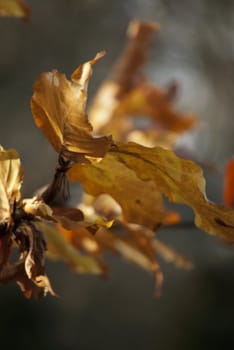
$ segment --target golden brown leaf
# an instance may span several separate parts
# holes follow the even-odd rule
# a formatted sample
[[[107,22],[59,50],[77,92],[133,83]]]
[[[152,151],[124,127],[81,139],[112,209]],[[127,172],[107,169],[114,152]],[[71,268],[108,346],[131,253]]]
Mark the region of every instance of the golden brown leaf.
[[[186,269],[190,269],[192,266],[191,262],[187,259],[179,255],[164,243],[154,239],[154,233],[138,225],[132,225],[126,224],[118,220],[115,225],[109,229],[103,226],[99,228],[94,236],[89,234],[88,230],[72,229],[65,228],[60,225],[57,225],[58,232],[55,237],[62,235],[66,242],[64,246],[71,244],[74,248],[91,256],[97,261],[104,272],[106,272],[106,266],[103,261],[102,257],[105,252],[109,252],[113,254],[117,254],[121,256],[154,275],[156,284],[156,294],[160,296],[160,293],[163,281],[163,275],[157,260],[157,254],[161,255],[166,261],[174,264],[175,266]],[[64,256],[63,249],[58,256],[66,261],[66,253]],[[85,271],[92,274],[92,269]]]
[[[81,222],[66,218],[69,221],[62,221],[58,224],[36,223],[39,230],[45,232],[47,242],[49,258],[62,260],[75,272],[79,273],[106,274],[107,270],[107,266],[103,259],[104,252],[109,252],[113,254],[118,254],[154,275],[156,283],[156,294],[159,296],[163,280],[163,275],[157,262],[156,255],[158,251],[163,257],[176,265],[187,269],[190,263],[185,259],[179,256],[163,243],[161,245],[154,240],[154,233],[138,225],[130,225],[118,220],[113,227],[100,221],[92,225],[88,225],[85,221]]]
[[[171,103],[174,98],[176,90],[175,84],[171,85],[164,91],[151,83],[145,78],[141,70],[142,66],[145,62],[151,37],[154,32],[159,27],[156,23],[132,21],[129,26],[127,43],[117,62],[109,79],[103,83],[89,109],[89,117],[95,131],[103,133],[111,133],[116,141],[130,141],[139,142],[147,146],[152,146],[159,145],[161,139],[161,135],[166,131],[171,134],[167,147],[170,147],[178,134],[187,130],[194,126],[198,119],[191,115],[185,115],[175,112]],[[141,132],[141,138],[138,133],[136,139],[134,132],[137,130]],[[139,117],[143,119],[142,126],[139,122]]]
[[[29,6],[27,6],[23,0],[0,0],[0,16],[5,16],[20,17],[28,19],[30,15],[30,11],[31,13]]]
[[[163,199],[157,187],[153,181],[142,181],[133,170],[129,169],[122,161],[118,159],[118,152],[108,152],[103,160],[93,166],[82,167],[78,165],[73,167],[68,174],[71,180],[80,181],[85,191],[86,192],[94,196],[98,196],[102,194],[109,194],[115,199],[122,208],[124,220],[130,223],[135,223],[153,228],[167,220],[167,216],[170,215],[165,209],[163,205]]]
[[[13,149],[5,150],[0,146],[0,223],[6,222],[9,224],[10,218],[11,220],[12,208],[15,201],[19,200],[20,196],[20,190],[23,177],[23,172],[19,157],[17,152]]]
[[[186,204],[192,208],[195,214],[195,224],[206,232],[232,242],[234,241],[234,212],[228,208],[209,202],[206,197],[205,190],[205,180],[201,168],[191,161],[182,159],[178,157],[171,151],[157,147],[153,148],[148,148],[132,143],[125,145],[120,144],[116,149],[108,152],[105,158],[98,164],[81,166],[77,165],[70,169],[68,176],[73,181],[80,181],[86,192],[96,196],[101,193],[107,193],[113,196],[121,206],[126,220],[131,222],[140,223],[148,227],[158,224],[160,219],[162,220],[162,211],[158,205],[158,199],[159,193],[165,194],[171,202]],[[126,203],[130,200],[129,205],[125,208]],[[134,193],[132,186],[133,182],[135,184],[134,189]]]
[[[102,259],[102,255],[107,251],[116,254],[116,253],[122,256],[136,264],[142,268],[155,274],[156,274],[160,271],[156,258],[152,232],[150,236],[149,234],[139,230],[138,231],[119,223],[117,230],[112,231],[102,226],[96,232],[93,236],[88,230],[83,228],[72,229],[68,229],[60,225],[52,228],[45,228],[46,235],[48,240],[48,248],[49,256],[55,257],[64,260],[75,272],[97,273],[96,268],[93,267],[93,260],[99,265],[99,271],[106,272],[106,266]],[[79,257],[79,251],[88,255],[88,256],[81,256],[85,258],[85,271],[83,268],[83,261],[78,259],[73,262],[74,255]],[[88,257],[92,263],[86,265],[86,259],[88,263]],[[73,247],[67,253],[67,247]],[[61,250],[59,247],[61,242],[63,242]],[[73,249],[76,248],[76,254]],[[58,232],[54,233],[57,228]]]
[[[111,138],[106,136],[100,137],[96,137],[92,136],[92,127],[88,120],[85,110],[87,97],[87,86],[92,73],[92,66],[105,54],[101,51],[91,60],[79,66],[73,73],[71,77],[71,81],[67,80],[64,74],[54,71],[41,74],[34,85],[34,93],[31,100],[31,109],[36,124],[41,130],[58,153],[71,160],[80,161],[86,161],[91,157],[99,158],[103,156],[109,148],[111,144]]]
[[[151,128],[157,128],[166,130],[170,132],[180,133],[189,129],[198,121],[194,116],[188,115],[185,116],[175,112],[172,107],[170,95],[166,92],[147,82],[143,82],[138,86],[130,92],[120,101],[118,106],[115,111],[115,114],[125,117],[129,115],[136,117],[141,117],[143,116],[150,117],[155,124],[151,124]]]
[[[38,228],[45,233],[47,245],[47,254],[49,258],[56,260],[61,260],[65,262],[74,272],[80,273],[103,274],[103,266],[100,265],[100,263],[94,256],[81,254],[76,247],[71,244],[71,238],[70,236],[72,231],[66,229],[61,226],[56,226],[52,224],[44,223],[37,223]]]

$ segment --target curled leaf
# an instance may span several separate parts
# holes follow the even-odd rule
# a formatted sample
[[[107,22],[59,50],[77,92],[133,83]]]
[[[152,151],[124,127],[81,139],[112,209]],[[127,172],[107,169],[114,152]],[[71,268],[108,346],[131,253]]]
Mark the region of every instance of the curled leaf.
[[[45,295],[49,292],[51,295],[55,295],[48,278],[45,274],[45,259],[44,254],[46,249],[46,245],[45,241],[41,232],[37,230],[36,226],[31,224],[21,224],[17,230],[17,242],[20,246],[21,254],[19,260],[24,262],[24,269],[23,273],[15,277],[19,284],[21,288],[27,295],[27,297],[31,296],[32,292],[37,297]]]
[[[22,182],[23,176],[23,172],[21,164],[18,153],[14,149],[4,150],[0,145],[0,225],[4,225],[4,221],[8,224],[10,223],[14,202],[20,199],[20,190]]]
[[[57,71],[42,73],[34,84],[34,93],[31,100],[31,109],[35,122],[38,127],[44,134],[57,152],[69,160],[87,162],[90,157],[98,158],[103,156],[110,147],[111,143],[111,138],[106,136],[100,137],[94,137],[92,134],[92,127],[88,120],[85,110],[87,97],[87,86],[92,73],[92,66],[105,54],[101,51],[91,60],[79,66],[73,73],[71,77],[71,81],[68,81],[65,76]]]

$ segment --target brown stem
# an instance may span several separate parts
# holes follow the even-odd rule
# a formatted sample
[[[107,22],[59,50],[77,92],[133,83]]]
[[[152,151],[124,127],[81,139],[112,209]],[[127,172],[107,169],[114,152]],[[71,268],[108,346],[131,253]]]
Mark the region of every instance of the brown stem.
[[[70,160],[66,160],[61,156],[63,155],[59,155],[59,157],[58,161],[59,165],[57,168],[52,182],[41,195],[41,197],[46,204],[49,204],[53,202],[58,194],[62,191],[63,199],[66,200],[69,196],[69,188],[68,183],[66,177],[66,173],[70,167],[71,163],[71,161]]]
[[[10,264],[3,267],[1,271],[0,272],[0,283],[5,284],[17,279],[17,275],[18,277],[24,270],[24,261],[20,261],[16,263],[11,265]]]
[[[171,228],[176,229],[194,228],[196,227],[193,220],[189,220],[185,221],[182,221],[178,223],[172,224],[162,225],[157,229],[159,230]]]

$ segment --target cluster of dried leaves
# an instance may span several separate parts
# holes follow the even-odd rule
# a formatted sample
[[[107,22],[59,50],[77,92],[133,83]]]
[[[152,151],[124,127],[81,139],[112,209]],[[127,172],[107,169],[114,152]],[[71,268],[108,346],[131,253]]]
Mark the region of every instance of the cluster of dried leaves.
[[[62,259],[74,271],[80,273],[107,274],[107,267],[103,255],[106,251],[123,256],[148,271],[152,272],[156,280],[156,293],[159,293],[163,278],[157,259],[157,255],[163,256],[165,260],[184,268],[190,268],[192,264],[154,237],[158,226],[178,223],[180,219],[177,213],[169,210],[164,206],[163,195],[171,202],[186,204],[193,209],[195,216],[195,224],[206,232],[230,242],[234,242],[234,217],[232,209],[209,202],[205,193],[205,182],[201,168],[192,161],[179,158],[173,151],[174,144],[178,137],[197,123],[197,119],[192,115],[181,115],[174,110],[173,101],[176,90],[174,84],[164,91],[156,86],[145,77],[141,69],[146,60],[150,40],[158,25],[153,23],[142,23],[134,21],[129,26],[127,43],[110,77],[100,88],[93,102],[86,113],[87,89],[93,66],[105,53],[100,51],[93,59],[80,65],[72,74],[70,81],[62,74],[55,70],[41,74],[33,85],[34,92],[31,101],[31,109],[37,127],[41,130],[58,154],[58,165],[52,182],[41,194],[29,199],[21,199],[20,190],[23,177],[23,171],[17,151],[0,149],[0,283],[6,283],[13,280],[19,284],[26,297],[33,295],[38,297],[47,293],[55,294],[45,273],[45,254],[54,259]],[[84,191],[82,201],[74,208],[65,207],[66,201],[58,207],[54,205],[57,196],[62,193],[65,200],[69,181],[80,182]]]

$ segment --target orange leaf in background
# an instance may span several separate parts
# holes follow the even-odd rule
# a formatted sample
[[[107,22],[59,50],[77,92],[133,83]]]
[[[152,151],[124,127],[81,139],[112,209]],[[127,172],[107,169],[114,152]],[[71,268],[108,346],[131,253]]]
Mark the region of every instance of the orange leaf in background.
[[[92,127],[88,120],[85,110],[87,97],[87,86],[92,73],[92,67],[104,54],[104,52],[100,52],[91,60],[79,66],[73,73],[71,77],[71,81],[67,80],[64,74],[54,71],[41,74],[38,79],[34,84],[34,93],[31,100],[31,109],[35,122],[38,127],[44,134],[57,152],[70,160],[86,162],[92,157],[98,158],[103,156],[110,147],[112,142],[110,137],[92,137]]]
[[[224,186],[223,197],[224,203],[229,207],[234,208],[234,159],[232,159],[228,161],[228,162],[225,169]]]
[[[30,17],[30,13],[31,11],[29,6],[27,6],[23,0],[0,0],[0,16],[20,17],[23,18],[27,19]]]
[[[185,160],[178,157],[172,151],[157,147],[153,148],[147,148],[137,144],[131,143],[125,145],[119,144],[117,148],[107,153],[103,160],[97,164],[89,165],[80,165],[76,164],[69,170],[68,175],[71,181],[80,181],[85,191],[95,196],[101,193],[107,193],[113,196],[122,207],[125,219],[129,222],[140,223],[150,228],[159,223],[160,217],[160,206],[158,209],[158,199],[159,193],[166,195],[171,202],[186,204],[192,208],[195,214],[195,224],[208,233],[224,239],[227,241],[234,242],[234,212],[227,208],[210,202],[206,199],[205,188],[205,180],[203,176],[202,169],[193,162],[189,160]],[[130,189],[135,180],[134,192]],[[125,210],[125,206],[128,202],[130,197],[130,202]],[[122,182],[125,186],[122,189]]]

